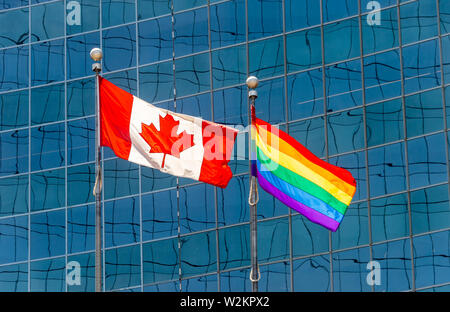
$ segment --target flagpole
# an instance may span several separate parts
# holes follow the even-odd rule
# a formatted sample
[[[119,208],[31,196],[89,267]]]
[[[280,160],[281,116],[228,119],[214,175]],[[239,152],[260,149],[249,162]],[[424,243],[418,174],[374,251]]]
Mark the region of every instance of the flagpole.
[[[99,75],[102,69],[100,63],[103,55],[101,49],[97,48],[93,48],[90,52],[91,59],[95,61],[92,65],[92,69],[96,74],[95,84],[96,92],[96,128],[95,134],[96,138],[96,178],[93,193],[95,196],[95,292],[102,292],[102,237],[101,226],[102,222],[101,203],[101,190],[102,186],[101,167],[101,158],[100,135],[100,106],[99,79]]]
[[[256,178],[253,174],[255,174],[252,169],[252,160],[254,156],[255,148],[253,145],[252,136],[253,127],[252,126],[253,123],[252,108],[254,108],[255,101],[258,95],[256,89],[258,85],[258,79],[253,76],[249,76],[246,82],[249,89],[248,96],[250,100],[249,115],[250,127],[248,143],[249,141],[249,154],[250,188],[248,201],[250,209],[250,231],[251,253],[251,265],[250,280],[252,284],[252,292],[258,292],[258,282],[260,278],[260,275],[257,258],[257,204],[259,199]]]

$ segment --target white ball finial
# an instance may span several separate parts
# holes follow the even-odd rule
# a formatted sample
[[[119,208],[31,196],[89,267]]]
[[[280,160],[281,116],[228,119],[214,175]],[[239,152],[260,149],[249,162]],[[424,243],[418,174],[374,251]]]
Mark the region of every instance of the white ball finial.
[[[257,88],[259,80],[258,82],[258,80],[255,76],[251,76],[247,78],[246,83],[248,87],[248,88],[253,89]]]
[[[99,48],[94,48],[90,51],[90,55],[91,59],[95,61],[95,62],[99,62],[102,58],[103,54],[101,49]]]

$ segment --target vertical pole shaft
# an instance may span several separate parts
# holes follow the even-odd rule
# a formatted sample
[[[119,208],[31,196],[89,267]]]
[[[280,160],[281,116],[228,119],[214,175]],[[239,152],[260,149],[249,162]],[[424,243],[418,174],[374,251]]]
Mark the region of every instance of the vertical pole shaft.
[[[258,267],[257,254],[257,212],[256,177],[252,175],[252,159],[255,155],[252,155],[255,150],[254,143],[252,140],[252,136],[251,132],[254,131],[251,126],[249,134],[249,152],[250,156],[249,159],[250,181],[250,192],[249,196],[250,216],[250,223],[251,263],[251,268],[250,279],[252,283],[252,292],[258,292],[259,271]],[[251,103],[250,106],[249,115],[251,115],[251,111],[254,106],[256,96],[250,96]],[[252,120],[251,116],[249,120]]]
[[[100,122],[99,79],[99,74],[100,73],[96,72],[96,178],[95,201],[96,205],[95,208],[95,226],[95,272],[95,292],[102,292],[102,234],[101,230],[102,226],[101,201],[101,158],[100,135]]]

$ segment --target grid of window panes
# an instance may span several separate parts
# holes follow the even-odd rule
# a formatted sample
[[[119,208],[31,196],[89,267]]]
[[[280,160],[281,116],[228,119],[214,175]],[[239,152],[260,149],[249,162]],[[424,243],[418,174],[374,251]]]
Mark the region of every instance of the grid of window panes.
[[[141,98],[162,107],[244,129],[248,125],[246,76],[255,75],[260,79],[256,109],[258,117],[278,125],[320,157],[351,172],[357,181],[357,192],[338,231],[333,233],[308,221],[260,189],[258,209],[258,254],[261,276],[260,291],[449,291],[450,283],[449,133],[450,87],[450,1],[428,0],[208,0],[0,0],[0,291],[94,291],[94,216],[95,147],[94,78],[88,51],[98,46],[104,50],[103,75],[115,84]],[[108,291],[251,291],[248,192],[248,160],[237,157],[230,162],[234,175],[226,190],[175,177],[122,160],[105,147],[103,154],[104,289]],[[371,285],[366,278],[374,267],[369,263],[376,260],[381,268],[380,284]],[[80,263],[81,284],[65,283],[75,263]],[[246,142],[245,130],[237,138]]]

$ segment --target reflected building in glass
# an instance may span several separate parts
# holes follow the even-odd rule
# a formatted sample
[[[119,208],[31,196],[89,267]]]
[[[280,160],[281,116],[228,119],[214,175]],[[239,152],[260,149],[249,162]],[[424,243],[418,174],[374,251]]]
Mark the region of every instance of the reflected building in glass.
[[[307,220],[261,190],[258,208],[258,254],[261,276],[260,291],[450,291],[449,121],[450,111],[450,33],[450,1],[431,0],[171,0],[0,0],[0,291],[94,291],[95,212],[92,191],[95,180],[95,85],[89,52],[94,46],[103,48],[103,76],[134,95],[161,107],[244,129],[248,124],[247,76],[254,75],[260,79],[256,109],[258,117],[278,125],[322,159],[351,171],[357,182],[357,192],[338,231],[333,233]],[[169,175],[119,159],[108,148],[104,148],[102,165],[104,172],[103,202],[104,282],[105,291],[251,291],[248,191],[248,160],[235,158],[230,162],[234,176],[226,190]],[[81,283],[65,278],[75,260],[80,265]],[[378,263],[380,283],[367,278]],[[245,141],[245,131],[237,138]]]

